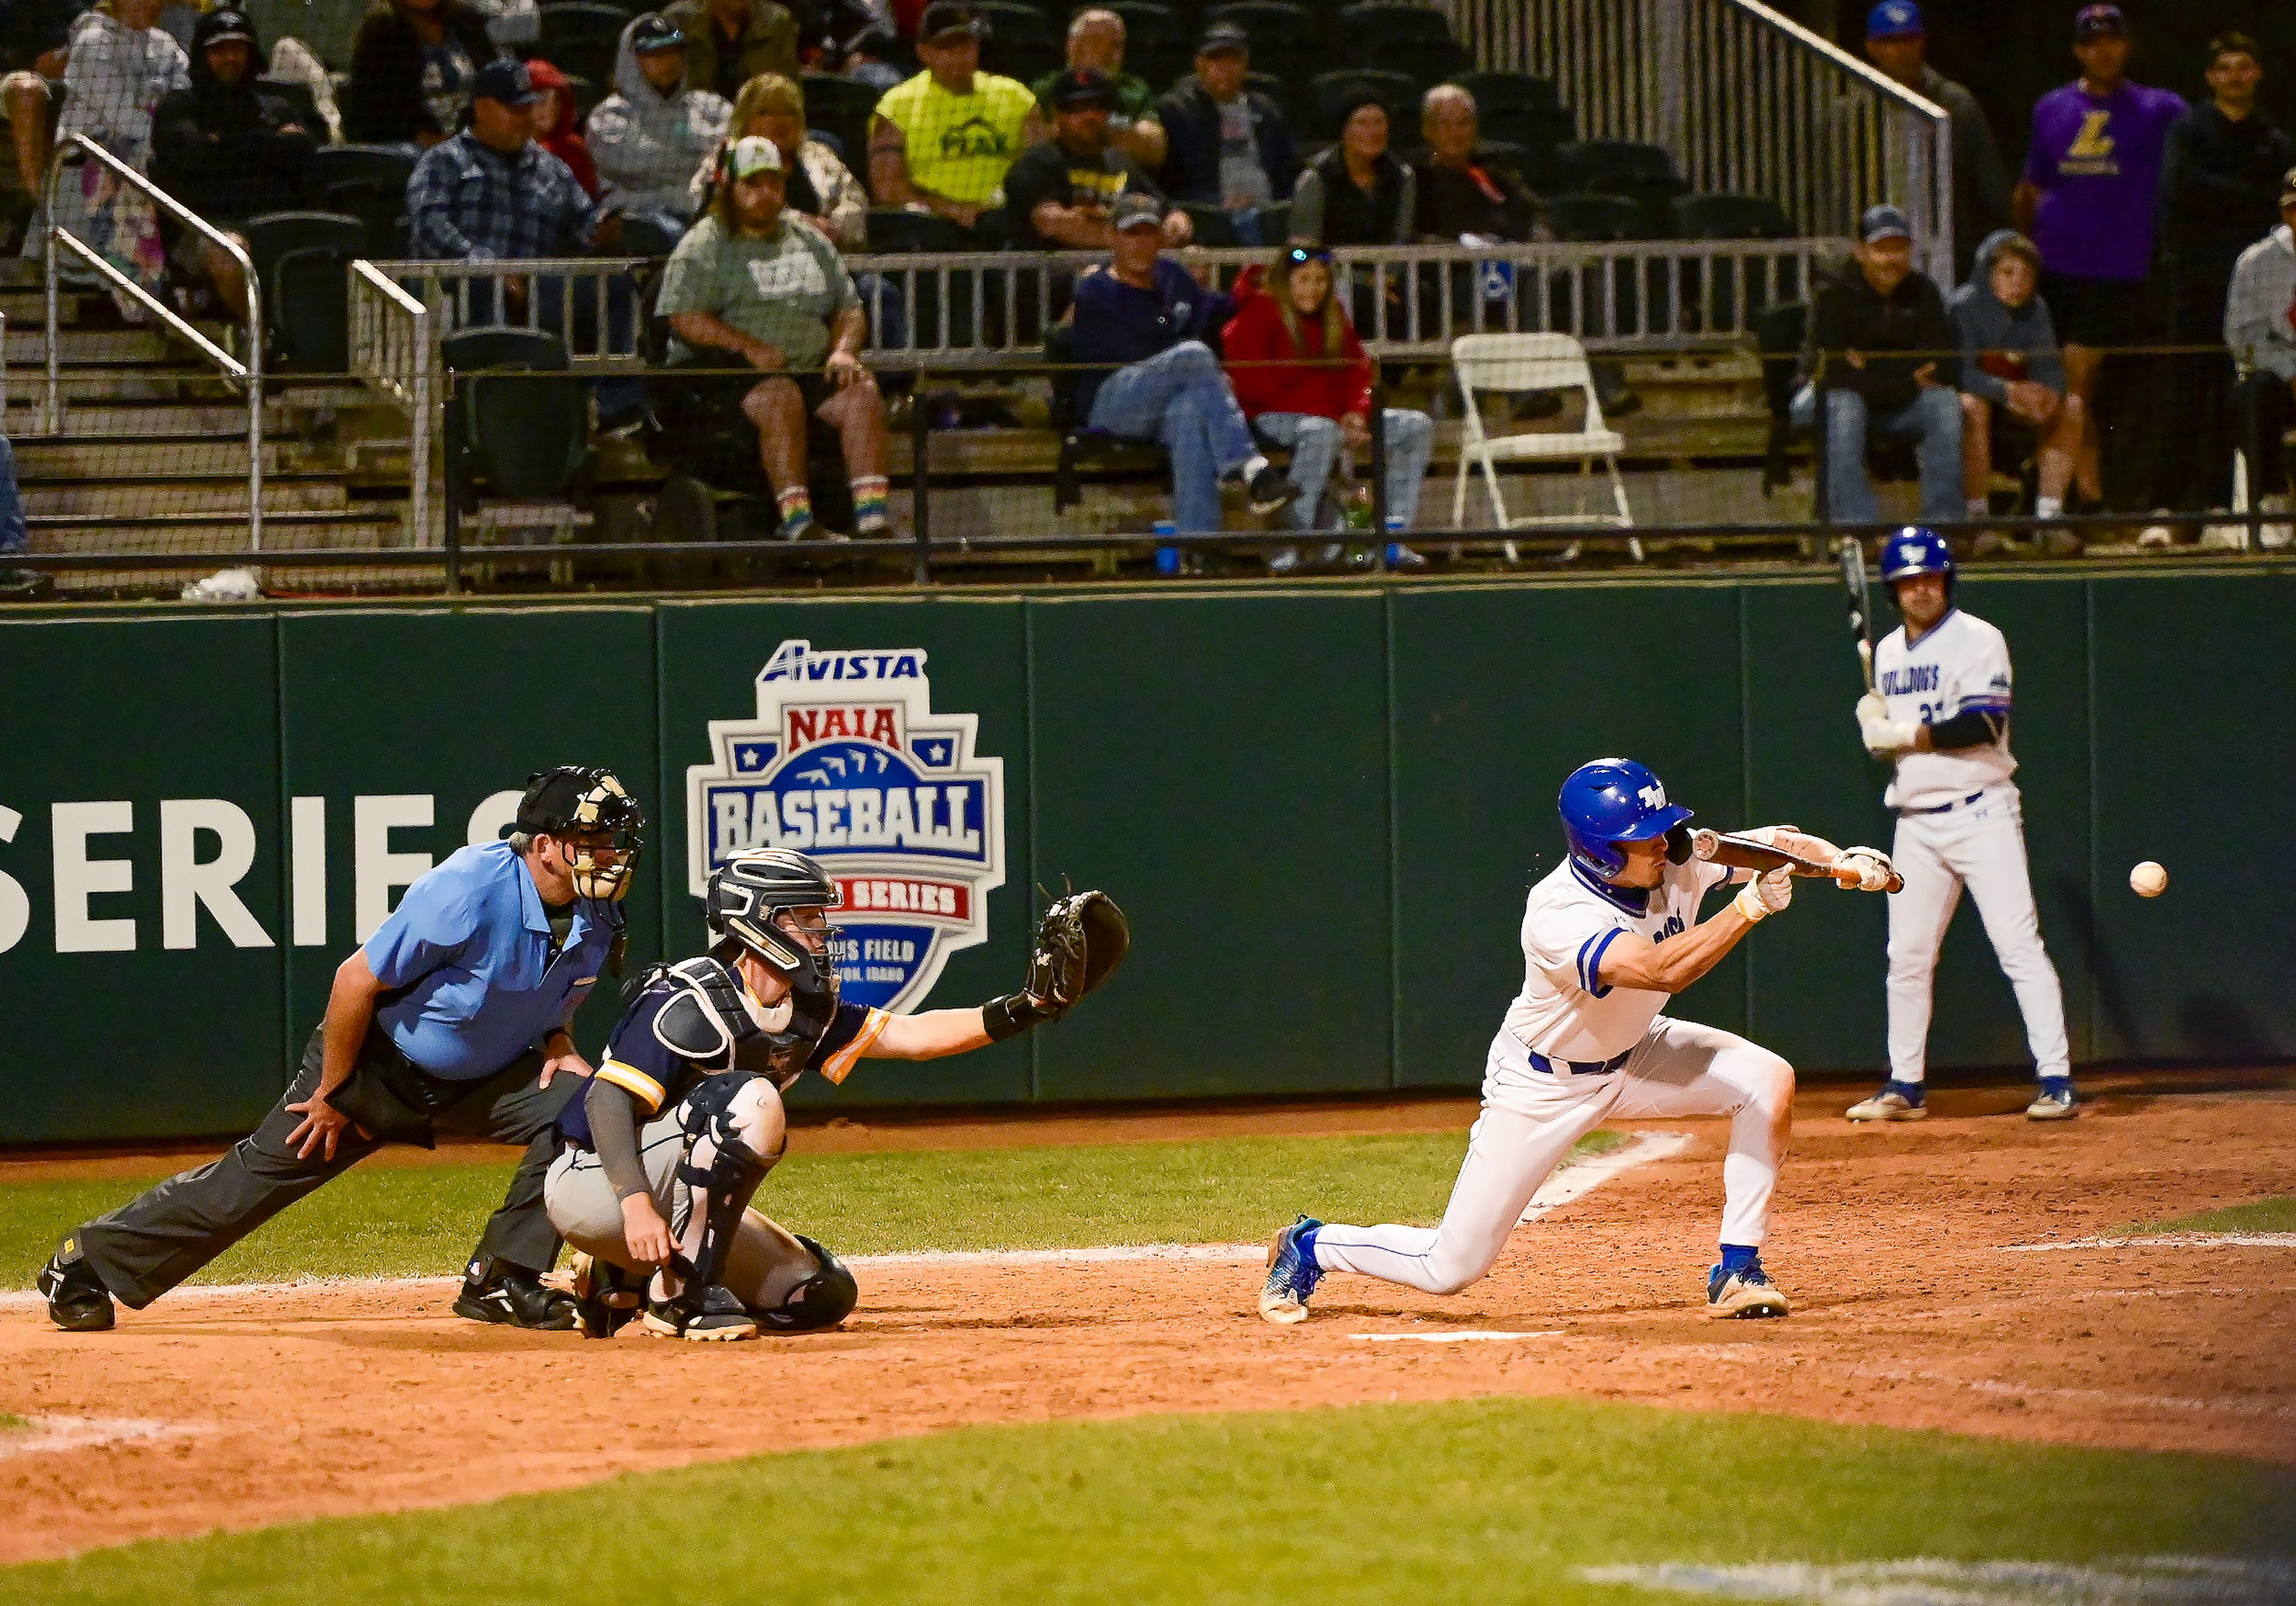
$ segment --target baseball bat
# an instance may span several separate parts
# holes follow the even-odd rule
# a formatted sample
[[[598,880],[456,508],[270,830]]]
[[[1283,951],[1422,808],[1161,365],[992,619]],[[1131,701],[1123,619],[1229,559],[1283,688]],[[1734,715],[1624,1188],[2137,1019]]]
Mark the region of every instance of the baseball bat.
[[[1874,689],[1871,604],[1863,547],[1855,537],[1843,537],[1837,553],[1848,597],[1848,621],[1859,662],[1864,686],[1868,692]]]
[[[1818,874],[1833,874],[1833,866],[1807,856],[1784,851],[1744,835],[1734,833],[1717,833],[1717,846],[1732,848],[1734,860],[1743,866],[1761,871],[1792,867]],[[1902,890],[1903,878],[1893,871],[1884,890],[1891,894]]]

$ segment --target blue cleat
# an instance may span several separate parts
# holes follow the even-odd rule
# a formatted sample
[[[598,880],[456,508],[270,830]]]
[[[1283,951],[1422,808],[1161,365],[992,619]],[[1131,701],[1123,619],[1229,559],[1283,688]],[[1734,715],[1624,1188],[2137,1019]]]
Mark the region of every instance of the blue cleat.
[[[2044,1077],[2040,1079],[2038,1095],[2026,1110],[2027,1118],[2033,1120],[2054,1120],[2072,1118],[2078,1111],[2072,1083],[2070,1077]]]
[[[1923,1084],[1891,1080],[1886,1082],[1878,1094],[1850,1107],[1845,1113],[1851,1122],[1918,1120],[1926,1118],[1925,1090]]]
[[[1787,1298],[1771,1283],[1759,1260],[1733,1272],[1718,1264],[1710,1270],[1707,1314],[1717,1319],[1742,1319],[1782,1316],[1789,1313]]]
[[[1288,1325],[1304,1321],[1308,1315],[1307,1303],[1324,1274],[1314,1258],[1313,1235],[1324,1224],[1302,1214],[1294,1224],[1276,1233],[1269,1249],[1268,1273],[1259,1299],[1259,1314],[1269,1322]]]

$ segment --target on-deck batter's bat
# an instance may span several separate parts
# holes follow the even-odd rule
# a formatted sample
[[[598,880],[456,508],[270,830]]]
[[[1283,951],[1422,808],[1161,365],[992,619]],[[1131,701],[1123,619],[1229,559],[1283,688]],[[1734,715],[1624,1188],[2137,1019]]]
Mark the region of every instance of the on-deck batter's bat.
[[[1716,833],[1717,845],[1731,848],[1741,864],[1759,871],[1791,867],[1819,874],[1833,874],[1833,866],[1817,860],[1783,850],[1747,836],[1734,833]],[[1903,889],[1903,878],[1893,870],[1884,890],[1891,894]]]
[[[1857,653],[1863,682],[1867,692],[1874,689],[1871,606],[1864,553],[1861,543],[1855,537],[1843,537],[1837,553],[1848,595],[1849,625]]]

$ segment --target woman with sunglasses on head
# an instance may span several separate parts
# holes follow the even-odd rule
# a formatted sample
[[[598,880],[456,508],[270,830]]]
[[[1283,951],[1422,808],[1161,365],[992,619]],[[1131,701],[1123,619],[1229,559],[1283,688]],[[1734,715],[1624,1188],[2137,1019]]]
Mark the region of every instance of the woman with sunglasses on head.
[[[1290,479],[1301,491],[1288,515],[1300,529],[1318,529],[1323,488],[1343,452],[1349,459],[1369,447],[1374,369],[1334,290],[1331,254],[1318,246],[1295,245],[1280,253],[1258,286],[1250,272],[1237,282],[1238,310],[1225,329],[1226,366],[1236,397],[1259,438],[1291,449]],[[1384,408],[1386,510],[1391,529],[1408,529],[1413,521],[1431,451],[1432,422],[1423,412]],[[1401,543],[1390,543],[1387,559],[1392,568],[1422,569],[1426,560]],[[1270,570],[1289,573],[1300,564],[1297,549],[1284,549],[1270,557]],[[1337,543],[1324,549],[1324,562],[1337,561],[1342,550]]]

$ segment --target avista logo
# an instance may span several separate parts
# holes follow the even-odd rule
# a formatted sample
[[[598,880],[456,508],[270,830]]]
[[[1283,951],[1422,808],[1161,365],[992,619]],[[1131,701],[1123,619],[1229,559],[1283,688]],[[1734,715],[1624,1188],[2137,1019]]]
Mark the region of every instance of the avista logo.
[[[922,649],[823,651],[793,639],[779,645],[756,679],[756,717],[709,723],[714,762],[689,768],[689,890],[701,897],[711,868],[738,851],[779,846],[809,854],[831,872],[840,889],[838,963],[841,994],[853,1001],[897,1011],[922,1003],[950,953],[986,941],[988,894],[1004,883],[1003,760],[976,755],[977,715],[933,712]]]

